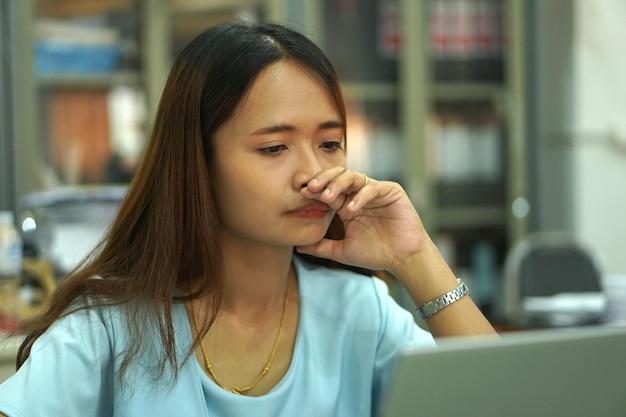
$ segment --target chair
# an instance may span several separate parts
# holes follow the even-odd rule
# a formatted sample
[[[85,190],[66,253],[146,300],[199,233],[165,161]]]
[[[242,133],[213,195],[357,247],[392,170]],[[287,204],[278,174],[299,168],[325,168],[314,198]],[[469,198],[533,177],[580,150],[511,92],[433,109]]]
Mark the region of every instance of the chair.
[[[539,232],[527,236],[512,247],[505,259],[502,295],[504,306],[500,308],[506,320],[516,325],[529,328],[585,325],[601,322],[606,308],[606,298],[601,286],[601,274],[591,250],[584,246],[571,235],[559,232]]]

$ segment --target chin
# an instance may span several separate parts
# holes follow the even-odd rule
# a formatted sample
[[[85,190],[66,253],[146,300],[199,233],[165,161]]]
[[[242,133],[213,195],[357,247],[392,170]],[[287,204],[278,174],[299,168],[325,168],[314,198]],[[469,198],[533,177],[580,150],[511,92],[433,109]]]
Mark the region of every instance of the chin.
[[[309,230],[294,239],[294,246],[305,246],[314,244],[318,242],[324,238],[326,234],[326,229],[320,229],[313,231]]]
[[[311,236],[306,239],[300,239],[296,242],[294,246],[306,246],[315,244],[324,238],[323,234],[318,237]]]

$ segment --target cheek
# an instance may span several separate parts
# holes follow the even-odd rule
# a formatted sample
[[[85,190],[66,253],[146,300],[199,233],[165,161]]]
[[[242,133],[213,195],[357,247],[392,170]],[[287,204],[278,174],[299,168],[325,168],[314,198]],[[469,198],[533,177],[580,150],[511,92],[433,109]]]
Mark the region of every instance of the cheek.
[[[214,191],[214,197],[216,206],[222,217],[227,214],[235,208],[237,201],[241,201],[241,186],[246,182],[242,175],[238,173],[236,169],[231,169],[230,167],[216,166],[211,173],[211,184]]]
[[[248,224],[249,220],[254,218],[259,215],[260,208],[267,205],[259,199],[263,196],[259,194],[258,189],[256,189],[241,182],[223,181],[216,187],[215,202],[218,214],[223,227],[228,228],[235,227],[242,222]]]
[[[234,164],[227,167],[223,167],[214,176],[214,188],[216,191],[216,201],[221,211],[225,214],[229,211],[237,211],[241,210],[243,205],[251,205],[276,198],[275,194],[278,188],[277,183],[278,177],[274,175],[268,177],[267,173],[263,173],[250,168],[250,164],[242,161],[240,164]]]
[[[347,157],[346,152],[338,152],[331,154],[332,155],[328,158],[330,166],[330,167],[335,166],[340,166],[345,168],[347,165]]]

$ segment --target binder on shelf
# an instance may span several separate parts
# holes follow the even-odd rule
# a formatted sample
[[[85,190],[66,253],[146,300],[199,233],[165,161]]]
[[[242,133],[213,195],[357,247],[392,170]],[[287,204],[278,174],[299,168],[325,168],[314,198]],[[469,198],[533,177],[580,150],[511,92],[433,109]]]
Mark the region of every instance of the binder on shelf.
[[[503,151],[503,140],[500,126],[495,120],[481,123],[472,123],[459,117],[443,115],[433,117],[430,139],[434,144],[435,159],[433,173],[438,180],[445,183],[496,183],[502,181],[503,175],[502,159]]]
[[[433,75],[435,80],[442,81],[501,81],[503,77],[503,59],[504,41],[502,0],[432,0],[430,11],[430,48],[433,60]]]

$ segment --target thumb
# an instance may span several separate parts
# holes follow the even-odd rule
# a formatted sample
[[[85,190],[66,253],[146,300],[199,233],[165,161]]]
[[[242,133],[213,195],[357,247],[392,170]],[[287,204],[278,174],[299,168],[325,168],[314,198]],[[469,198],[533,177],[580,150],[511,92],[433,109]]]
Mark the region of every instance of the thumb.
[[[337,250],[337,245],[339,245],[340,241],[333,240],[329,239],[323,239],[318,242],[314,244],[302,246],[297,246],[296,251],[303,254],[312,255],[321,258],[332,259],[336,258],[332,255],[335,254]]]

